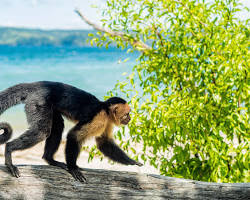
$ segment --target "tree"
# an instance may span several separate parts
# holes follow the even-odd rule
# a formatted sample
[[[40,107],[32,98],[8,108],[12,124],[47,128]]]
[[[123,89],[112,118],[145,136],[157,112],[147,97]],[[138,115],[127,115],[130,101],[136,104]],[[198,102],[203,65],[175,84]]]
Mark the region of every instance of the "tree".
[[[130,140],[126,138],[124,128],[117,132],[122,145],[126,150],[130,142],[143,143],[143,151],[138,157],[159,169],[163,175],[206,181],[225,182],[249,182],[249,108],[249,64],[250,60],[249,51],[249,20],[237,19],[236,15],[244,8],[237,0],[194,0],[190,1],[184,0],[107,0],[107,7],[103,12],[102,26],[98,26],[92,23],[78,11],[79,15],[99,31],[98,35],[92,35],[92,43],[108,47],[111,42],[115,42],[117,46],[131,52],[138,50],[142,52],[136,64],[133,69],[133,73],[128,76],[129,82],[119,82],[109,95],[123,94],[131,100],[133,115],[129,128]]]
[[[57,167],[51,166],[34,165],[24,166],[20,166],[20,171],[22,175],[20,178],[13,177],[7,170],[5,166],[0,165],[0,188],[0,200],[5,199],[46,200],[85,199],[90,199],[94,200],[105,199],[115,200],[119,199],[148,200],[182,199],[197,200],[201,199],[205,200],[238,199],[246,199],[249,197],[250,187],[250,183],[208,183],[162,176],[150,174],[152,175],[134,173],[130,172],[112,171],[97,169],[83,169],[83,173],[86,175],[87,183],[83,184],[78,182],[66,171]]]

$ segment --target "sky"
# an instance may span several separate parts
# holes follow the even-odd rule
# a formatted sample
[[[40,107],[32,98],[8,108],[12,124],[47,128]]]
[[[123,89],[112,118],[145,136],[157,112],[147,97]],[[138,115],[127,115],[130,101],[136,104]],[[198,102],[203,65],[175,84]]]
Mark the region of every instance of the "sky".
[[[90,29],[91,27],[82,21],[78,15],[74,11],[75,8],[79,8],[88,18],[94,21],[100,20],[101,15],[99,11],[91,5],[95,5],[103,8],[105,4],[105,0],[0,0],[0,26],[23,27],[35,28],[48,29]]]
[[[91,27],[82,21],[78,15],[74,11],[75,8],[79,8],[89,19],[98,23],[101,17],[101,11],[93,7],[92,4],[102,8],[105,6],[105,0],[0,0],[0,26],[21,27],[33,28],[48,29],[91,29]],[[250,18],[250,13],[244,12],[239,15],[240,18]],[[250,0],[242,0],[242,3],[250,9]]]

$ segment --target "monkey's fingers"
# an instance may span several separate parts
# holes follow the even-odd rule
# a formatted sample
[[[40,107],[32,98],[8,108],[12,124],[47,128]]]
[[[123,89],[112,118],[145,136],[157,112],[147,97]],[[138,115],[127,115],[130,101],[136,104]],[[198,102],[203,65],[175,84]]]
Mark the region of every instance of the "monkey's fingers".
[[[143,166],[143,164],[134,160],[133,161],[132,159],[130,164],[132,165]]]
[[[86,178],[84,177],[79,169],[73,169],[75,170],[71,170],[69,171],[71,175],[72,175],[74,179],[83,183],[87,182]]]
[[[137,161],[135,165],[142,166],[143,166],[143,164],[139,162],[138,163]]]
[[[19,178],[20,177],[20,173],[17,167],[13,165],[9,165],[11,166],[7,166],[9,171],[10,171],[10,172],[14,177]]]

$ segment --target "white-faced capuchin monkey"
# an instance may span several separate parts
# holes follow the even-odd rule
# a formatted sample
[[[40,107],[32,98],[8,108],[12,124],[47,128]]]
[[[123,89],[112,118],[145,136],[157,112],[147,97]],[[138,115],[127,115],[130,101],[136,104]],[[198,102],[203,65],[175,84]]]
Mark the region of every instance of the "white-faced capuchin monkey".
[[[113,126],[127,125],[130,120],[130,108],[126,101],[118,97],[112,97],[105,101],[101,101],[91,94],[69,85],[63,83],[42,81],[43,82],[27,83],[19,84],[0,92],[0,115],[10,107],[21,103],[25,103],[25,110],[29,127],[22,135],[13,141],[7,142],[10,138],[12,133],[12,129],[8,123],[0,123],[0,128],[4,131],[0,138],[0,144],[6,143],[5,152],[5,164],[13,176],[20,177],[19,169],[12,164],[12,159],[11,154],[13,151],[27,149],[46,139],[45,148],[43,158],[51,165],[60,167],[67,170],[75,179],[83,182],[87,181],[76,164],[76,162],[82,145],[87,138],[96,137],[97,146],[102,153],[114,161],[127,165],[136,165],[141,166],[142,164],[128,157],[115,143],[113,137]],[[69,132],[67,136],[66,148],[65,152],[66,158],[66,164],[61,162],[55,161],[53,157],[59,146],[61,140],[64,127],[64,121],[62,116],[64,116],[76,124]]]

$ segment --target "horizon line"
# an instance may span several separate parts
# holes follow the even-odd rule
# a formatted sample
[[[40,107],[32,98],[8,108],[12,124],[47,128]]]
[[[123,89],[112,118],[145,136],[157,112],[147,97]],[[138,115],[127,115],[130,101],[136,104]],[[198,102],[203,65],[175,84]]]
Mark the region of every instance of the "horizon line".
[[[2,28],[6,28],[21,29],[35,30],[48,31],[95,31],[95,29],[91,28],[87,29],[89,28],[81,28],[83,29],[75,28],[50,28],[36,27],[20,26],[12,26],[0,25],[0,29]]]

